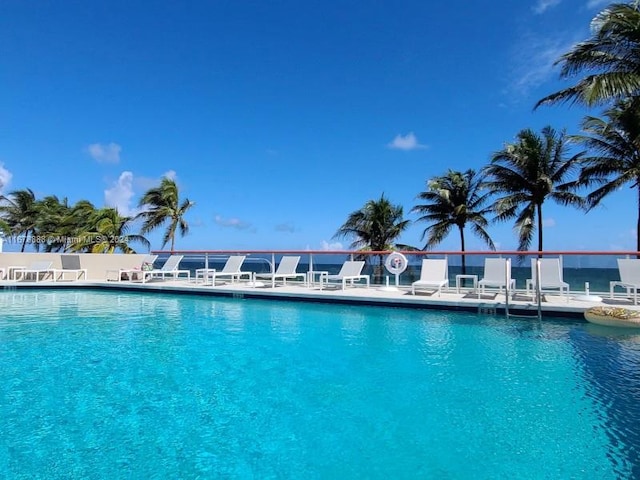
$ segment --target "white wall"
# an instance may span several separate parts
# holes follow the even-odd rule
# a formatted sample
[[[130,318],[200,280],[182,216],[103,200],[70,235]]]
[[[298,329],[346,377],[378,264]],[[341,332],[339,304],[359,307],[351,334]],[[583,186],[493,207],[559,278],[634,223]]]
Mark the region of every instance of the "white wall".
[[[80,266],[88,270],[87,280],[106,280],[106,270],[125,268],[133,268],[140,267],[145,254],[92,254],[80,253]],[[42,261],[53,261],[52,268],[61,268],[61,253],[10,253],[4,252],[0,254],[0,268],[5,268],[5,272],[9,266],[23,266],[28,268],[33,262]],[[112,274],[111,278],[115,278]]]

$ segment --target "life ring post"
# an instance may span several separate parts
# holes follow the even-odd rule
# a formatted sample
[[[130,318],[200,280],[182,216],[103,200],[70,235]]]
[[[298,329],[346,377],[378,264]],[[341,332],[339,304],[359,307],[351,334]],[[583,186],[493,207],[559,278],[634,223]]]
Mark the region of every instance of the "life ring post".
[[[408,260],[402,253],[398,252],[391,252],[387,257],[384,264],[387,271],[395,276],[395,287],[390,287],[388,278],[387,276],[386,286],[381,289],[388,290],[398,290],[400,283],[400,276],[406,269],[408,265]]]

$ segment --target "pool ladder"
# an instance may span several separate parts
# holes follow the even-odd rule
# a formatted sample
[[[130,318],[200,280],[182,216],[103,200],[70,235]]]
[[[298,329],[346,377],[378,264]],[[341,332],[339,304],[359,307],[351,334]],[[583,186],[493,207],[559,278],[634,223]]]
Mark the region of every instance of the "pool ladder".
[[[540,261],[536,259],[535,268],[535,272],[534,274],[536,279],[535,286],[535,296],[537,303],[537,315],[522,315],[510,314],[509,307],[509,288],[511,276],[511,259],[507,258],[505,266],[505,315],[507,319],[511,317],[526,318],[536,318],[540,321],[542,317],[541,300],[542,302],[541,287]]]

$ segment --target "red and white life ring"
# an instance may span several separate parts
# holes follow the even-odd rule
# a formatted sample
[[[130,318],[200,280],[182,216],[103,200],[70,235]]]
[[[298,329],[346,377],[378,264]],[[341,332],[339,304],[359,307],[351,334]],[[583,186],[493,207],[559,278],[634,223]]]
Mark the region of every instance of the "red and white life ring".
[[[408,261],[406,257],[402,254],[398,252],[393,252],[386,257],[385,263],[385,267],[389,272],[393,274],[398,275],[404,272],[408,265]]]

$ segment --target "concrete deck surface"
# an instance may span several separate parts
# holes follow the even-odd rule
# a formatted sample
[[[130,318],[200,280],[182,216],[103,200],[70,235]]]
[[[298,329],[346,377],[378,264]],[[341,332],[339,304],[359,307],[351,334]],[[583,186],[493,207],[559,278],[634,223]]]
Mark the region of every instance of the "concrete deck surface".
[[[250,282],[218,282],[216,286],[199,284],[194,281],[180,278],[176,280],[171,279],[150,281],[146,283],[126,281],[40,281],[0,281],[0,288],[8,289],[35,288],[89,288],[191,294],[231,297],[333,303],[360,305],[375,305],[396,307],[474,311],[481,313],[504,313],[507,303],[504,293],[488,290],[481,296],[467,288],[459,293],[453,288],[443,290],[442,294],[423,292],[412,295],[408,286],[396,291],[390,291],[381,286],[372,285],[369,289],[362,286],[351,287],[344,290],[340,287],[320,290],[319,286],[288,282],[286,286],[279,284],[273,289],[270,282],[258,282],[255,286]],[[584,311],[591,307],[602,305],[612,305],[640,311],[640,306],[633,305],[633,299],[621,294],[612,299],[608,298],[609,294],[601,292],[592,292],[592,295],[600,296],[602,301],[587,301],[582,298],[584,292],[570,292],[568,297],[560,295],[556,292],[544,292],[540,308],[543,316],[582,318]],[[510,313],[537,317],[538,305],[536,301],[522,290],[510,292],[508,306]]]

